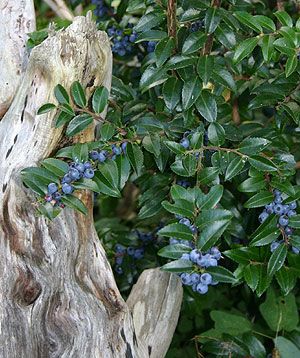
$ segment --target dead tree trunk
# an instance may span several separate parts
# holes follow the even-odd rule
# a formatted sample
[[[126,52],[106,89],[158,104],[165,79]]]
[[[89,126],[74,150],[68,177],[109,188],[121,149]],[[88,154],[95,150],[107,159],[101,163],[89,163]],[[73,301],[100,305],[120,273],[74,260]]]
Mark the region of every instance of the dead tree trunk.
[[[53,102],[53,87],[59,83],[68,88],[75,79],[87,86],[90,93],[100,84],[110,87],[112,62],[109,40],[106,34],[97,30],[89,16],[76,18],[71,26],[52,35],[32,51],[26,71],[10,106],[0,123],[0,289],[0,358],[95,357],[152,357],[163,358],[172,338],[179,314],[182,295],[181,284],[177,278],[158,270],[147,270],[142,274],[126,304],[119,293],[110,267],[93,225],[92,210],[92,196],[86,191],[79,195],[89,209],[89,214],[85,216],[68,209],[52,222],[36,216],[31,192],[24,187],[20,179],[20,170],[25,167],[38,165],[39,161],[54,153],[64,139],[64,130],[53,128],[53,114],[36,115],[37,108],[47,102]],[[21,12],[24,6],[32,11],[30,18],[34,19],[31,0],[0,0],[0,9],[19,6]],[[11,94],[19,82],[14,69],[6,58],[1,57],[1,70],[13,82]],[[0,49],[13,45],[0,29]],[[10,101],[10,96],[0,96],[0,107],[4,112]],[[84,133],[76,139],[83,142],[93,139],[93,130]],[[0,93],[4,95],[6,86],[1,77]],[[22,31],[22,40],[18,44],[20,54],[25,41]]]

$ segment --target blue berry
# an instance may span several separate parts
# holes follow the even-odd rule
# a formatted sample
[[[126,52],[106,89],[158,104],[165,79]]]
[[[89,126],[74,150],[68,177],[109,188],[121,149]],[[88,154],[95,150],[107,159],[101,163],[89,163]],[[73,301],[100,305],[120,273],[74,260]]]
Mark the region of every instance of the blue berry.
[[[94,150],[90,152],[89,155],[90,158],[95,161],[98,160],[98,152]]]
[[[198,261],[197,259],[197,265],[199,265],[201,267],[208,267],[209,265],[209,264],[211,257],[209,254],[204,254],[206,255],[202,255],[199,259]]]
[[[133,32],[129,37],[129,41],[131,42],[135,42],[137,38],[137,33]]]
[[[190,226],[191,224],[190,220],[186,218],[183,218],[179,220],[179,223],[185,225],[186,226]]]
[[[292,210],[289,210],[287,213],[288,217],[291,217],[296,215],[297,214],[296,211]]]
[[[195,234],[197,233],[197,227],[194,225],[190,225],[189,227],[194,235]]]
[[[274,211],[274,205],[273,203],[269,203],[271,204],[267,204],[265,207],[265,211],[269,214],[272,214]]]
[[[89,169],[93,167],[92,166],[91,162],[88,161],[84,163],[84,167],[85,169]]]
[[[206,267],[213,267],[218,265],[218,263],[216,259],[211,257],[208,261]]]
[[[200,294],[204,294],[207,293],[208,289],[208,286],[206,284],[200,283],[196,286],[198,287],[196,288],[198,293]]]
[[[188,149],[190,144],[189,140],[187,139],[189,138],[183,138],[180,142],[181,146],[185,148],[186,149]]]
[[[118,266],[115,268],[116,273],[121,274],[119,275],[123,274],[123,270],[122,267]]]
[[[127,250],[127,252],[129,256],[133,256],[135,251],[136,250],[132,247],[128,247]]]
[[[53,193],[57,192],[58,188],[58,186],[54,183],[50,183],[48,186],[48,192],[49,194],[53,194]]]
[[[182,273],[180,276],[181,280],[184,285],[190,285],[192,284],[190,274],[186,273]]]
[[[69,175],[72,180],[76,180],[80,179],[80,173],[77,169],[74,168],[70,169],[69,174]]]
[[[296,209],[297,205],[296,202],[291,202],[289,205],[288,203],[289,209],[293,210]]]
[[[144,256],[144,249],[140,248],[139,248],[135,250],[134,253],[134,258],[137,259],[142,259]]]
[[[284,232],[285,230],[286,235],[288,236],[292,235],[293,231],[292,228],[291,228],[288,226],[286,226]]]
[[[284,216],[280,216],[279,221],[278,219],[278,223],[282,226],[287,226],[289,221],[288,218],[287,218]]]
[[[61,200],[62,196],[59,192],[55,192],[52,196],[54,200],[58,201]]]
[[[279,204],[283,203],[282,202],[282,197],[280,196],[276,196],[274,200],[274,203]]]
[[[191,251],[189,255],[190,260],[194,263],[196,263],[199,259],[200,261],[201,255],[198,250],[195,249]]]
[[[106,152],[102,151],[99,153],[98,152],[97,159],[100,161],[98,162],[103,162],[105,161],[107,157],[106,156]]]
[[[123,153],[126,153],[127,142],[123,142],[121,145],[121,150],[122,148]]]
[[[190,277],[192,284],[196,284],[199,283],[200,279],[200,275],[197,273],[192,273],[190,276]]]
[[[273,192],[274,195],[276,196],[280,196],[281,194],[281,192],[277,189],[276,188]]]
[[[91,167],[90,169],[86,169],[84,172],[84,177],[88,179],[90,179],[94,177],[94,171]]]
[[[203,273],[200,277],[201,284],[202,283],[206,285],[210,285],[212,281],[212,276],[208,273]]]
[[[126,249],[123,245],[119,244],[116,244],[115,249],[116,252],[121,253],[125,253]]]
[[[274,213],[278,215],[282,215],[284,210],[283,206],[280,204],[275,204],[274,207]]]
[[[147,44],[147,52],[150,53],[154,51],[155,50],[156,42],[154,41],[149,41]]]
[[[112,152],[116,155],[120,155],[122,153],[122,149],[119,147],[115,145],[112,145]]]
[[[186,260],[190,260],[190,255],[188,253],[184,253],[183,255],[182,253],[181,259]]]
[[[62,186],[62,190],[64,194],[71,194],[73,192],[73,188],[70,184],[64,183]]]
[[[190,28],[190,32],[195,32],[199,30],[203,27],[203,21],[201,20],[197,20],[199,21],[196,21],[192,24]]]
[[[175,238],[170,238],[169,240],[169,244],[172,245],[178,244],[179,242],[179,240]]]
[[[68,175],[70,174],[65,174],[63,178],[62,179],[61,183],[64,184],[65,183],[69,183],[67,184],[71,183],[72,180],[70,176]]]
[[[79,170],[78,171],[83,173],[85,169],[85,167],[83,163],[76,163],[75,165],[75,169]]]
[[[217,247],[212,247],[210,250],[210,254],[212,257],[213,258],[217,260],[219,260],[221,257],[221,253]]]
[[[117,258],[116,256],[115,262],[117,265],[121,265],[123,262],[123,256],[118,256]]]
[[[261,223],[262,223],[268,218],[269,214],[265,211],[263,211],[259,216],[258,218],[260,222]]]
[[[293,246],[292,245],[291,249],[293,253],[298,255],[300,251],[299,249]]]
[[[279,242],[275,241],[271,243],[270,247],[270,251],[273,252],[277,249],[280,244]]]

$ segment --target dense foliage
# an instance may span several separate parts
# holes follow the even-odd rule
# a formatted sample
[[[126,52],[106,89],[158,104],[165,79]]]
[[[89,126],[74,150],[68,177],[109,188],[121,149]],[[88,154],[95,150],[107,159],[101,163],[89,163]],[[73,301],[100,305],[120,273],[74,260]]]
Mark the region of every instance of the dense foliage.
[[[288,358],[300,355],[298,308],[300,304],[296,283],[300,275],[300,216],[297,212],[297,202],[300,197],[299,168],[300,153],[299,149],[300,97],[299,77],[300,31],[299,7],[294,0],[276,3],[265,1],[221,1],[217,0],[147,1],[138,0],[116,1],[94,0],[90,2],[68,1],[71,8],[82,5],[84,10],[93,9],[99,28],[108,32],[114,56],[114,73],[110,97],[105,87],[98,87],[90,100],[86,98],[85,89],[76,81],[69,90],[58,84],[54,90],[57,103],[44,105],[39,111],[41,117],[51,110],[57,111],[55,125],[66,127],[66,136],[71,137],[88,128],[95,119],[100,122],[96,142],[76,145],[60,149],[54,158],[45,159],[39,168],[28,168],[23,171],[24,183],[38,194],[39,212],[52,219],[66,206],[85,212],[84,204],[73,194],[73,190],[89,189],[95,192],[95,208],[96,228],[114,268],[119,286],[125,296],[143,268],[159,266],[180,276],[185,288],[185,294],[181,317],[168,357],[195,356],[265,357],[269,354]],[[29,47],[35,46],[48,35],[42,27],[39,32],[30,35]],[[101,115],[108,103],[108,111],[105,121]],[[45,14],[49,10],[41,7],[40,11]]]

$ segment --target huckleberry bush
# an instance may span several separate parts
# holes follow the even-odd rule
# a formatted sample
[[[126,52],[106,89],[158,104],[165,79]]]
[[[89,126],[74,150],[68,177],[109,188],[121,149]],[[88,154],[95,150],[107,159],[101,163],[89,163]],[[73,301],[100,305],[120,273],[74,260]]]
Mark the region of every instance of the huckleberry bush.
[[[54,126],[64,126],[66,137],[76,136],[97,121],[97,137],[94,142],[72,145],[58,150],[55,158],[44,159],[39,168],[28,168],[23,171],[24,184],[38,194],[38,211],[52,220],[62,210],[77,209],[86,214],[86,208],[76,195],[77,190],[87,189],[96,193],[95,204],[96,228],[114,268],[119,286],[125,295],[142,269],[158,266],[179,276],[184,286],[185,300],[171,357],[181,356],[183,347],[188,347],[184,354],[196,356],[189,343],[193,337],[206,356],[264,357],[273,350],[274,355],[286,349],[299,353],[297,302],[295,298],[300,270],[300,216],[298,212],[298,201],[300,197],[300,178],[297,170],[300,166],[299,135],[300,111],[299,61],[300,25],[298,5],[293,1],[280,2],[279,10],[275,2],[223,1],[148,1],[131,0],[127,2],[93,1],[98,28],[108,32],[115,60],[111,94],[103,87],[96,88],[91,98],[87,98],[83,86],[77,81],[67,90],[59,84],[53,89],[58,104],[46,104],[39,109],[41,116],[51,110],[56,110]],[[105,120],[101,115],[108,104],[108,110]],[[206,310],[210,311],[210,320],[204,319]]]

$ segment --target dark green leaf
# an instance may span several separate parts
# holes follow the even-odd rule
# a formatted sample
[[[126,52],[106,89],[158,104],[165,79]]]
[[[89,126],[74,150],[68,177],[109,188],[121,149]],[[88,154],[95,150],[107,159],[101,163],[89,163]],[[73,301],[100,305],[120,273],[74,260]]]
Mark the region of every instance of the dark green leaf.
[[[162,270],[170,272],[175,272],[179,273],[187,271],[191,271],[193,267],[193,263],[191,261],[187,260],[183,260],[179,259],[166,264],[161,267]]]
[[[155,51],[156,63],[158,67],[162,66],[171,55],[175,46],[175,42],[174,38],[167,38],[169,37],[162,39],[156,46]]]
[[[92,98],[92,106],[95,113],[99,114],[103,112],[107,104],[107,103],[109,96],[109,92],[107,88],[105,87],[98,87],[95,91]],[[125,84],[122,88],[123,91],[125,88],[125,94],[126,98],[128,95],[128,91],[127,93],[126,89]]]
[[[238,156],[237,156],[230,162],[227,168],[225,175],[225,180],[230,180],[241,172],[245,164],[245,160],[242,157]]]
[[[57,100],[60,104],[65,104],[63,103],[69,104],[70,100],[69,96],[67,92],[63,86],[59,84],[54,88],[54,94]]]
[[[251,138],[247,138],[242,141],[239,147],[239,151],[244,154],[249,155],[254,155],[260,152],[264,149],[269,145],[270,141],[264,138],[257,138],[253,137]]]
[[[158,251],[158,255],[164,257],[174,259],[180,259],[183,253],[189,253],[191,250],[190,246],[185,245],[181,244],[176,244],[174,245],[169,245],[164,247]]]
[[[251,166],[260,171],[265,171],[269,172],[276,171],[277,169],[277,168],[273,162],[269,159],[265,157],[259,156],[253,156],[249,158],[249,162]]]
[[[193,239],[193,235],[190,229],[185,225],[178,223],[172,223],[174,224],[170,224],[164,227],[158,231],[158,235],[163,236],[169,237],[173,237],[186,240],[191,240]]]
[[[242,61],[243,59],[251,54],[258,43],[259,39],[260,38],[256,37],[254,38],[250,38],[243,41],[239,44],[234,54],[233,61],[236,63],[238,63]]]
[[[204,84],[207,84],[211,76],[214,66],[214,57],[212,56],[204,55],[199,58],[197,65],[197,71]]]
[[[247,26],[257,32],[260,33],[262,32],[262,28],[259,21],[258,20],[255,16],[253,16],[247,12],[245,11],[236,11],[234,14],[234,15],[241,23],[242,24]]]
[[[174,110],[180,100],[180,96],[182,87],[182,82],[178,79],[175,77],[170,77],[163,85],[162,93],[166,105],[169,110]]]
[[[198,31],[190,34],[185,41],[182,48],[182,53],[183,55],[187,55],[197,51],[202,48],[206,41],[207,37],[207,35],[202,33],[199,31]]]
[[[206,270],[206,272],[208,272],[212,275],[214,280],[219,282],[230,283],[235,283],[236,281],[236,279],[234,275],[230,271],[225,268],[221,266],[217,266],[213,267],[208,267]]]
[[[38,109],[37,113],[38,115],[42,114],[47,113],[52,110],[56,108],[56,105],[55,105],[51,103],[47,103],[43,105]]]
[[[218,13],[218,8],[216,7],[211,7],[206,10],[206,11],[204,23],[205,23],[205,29],[208,34],[209,34],[213,33],[219,24],[220,22],[220,17]]]
[[[141,150],[137,144],[129,143],[128,144],[126,148],[126,155],[128,158],[134,170],[137,174],[138,175],[140,175],[143,165],[144,158],[142,150]]]
[[[71,94],[75,103],[80,107],[82,108],[86,106],[87,104],[86,95],[85,97],[85,92],[81,84],[77,81],[76,81],[72,83],[71,88]]]
[[[244,205],[245,208],[254,208],[263,206],[272,202],[274,198],[273,193],[269,191],[262,191],[256,194],[247,201]]]
[[[88,212],[86,207],[81,200],[76,197],[72,195],[65,195],[67,196],[63,196],[61,200],[63,204],[84,214],[85,216],[87,213]]]
[[[293,26],[293,22],[292,19],[288,13],[284,11],[278,11],[274,13],[274,14],[280,22],[282,25],[286,26],[291,27]]]
[[[267,271],[269,276],[271,276],[283,266],[287,253],[287,248],[286,244],[282,243],[275,249],[270,258],[268,264]]]
[[[198,77],[196,75],[195,77],[187,81],[185,81],[183,86],[182,93],[182,105],[184,110],[187,110],[195,103],[199,96],[201,92],[201,83]]]
[[[84,113],[85,114],[78,115],[71,120],[68,125],[66,131],[66,135],[70,137],[75,135],[86,129],[87,127],[93,123],[93,118],[90,114]]]
[[[61,160],[53,158],[47,158],[41,162],[41,165],[51,172],[58,176],[58,177],[62,177],[63,176],[68,172],[69,168],[68,164]]]
[[[196,102],[196,107],[199,112],[208,122],[212,122],[216,121],[217,117],[217,104],[215,100],[213,95],[208,91],[205,90],[200,93],[199,97]]]

